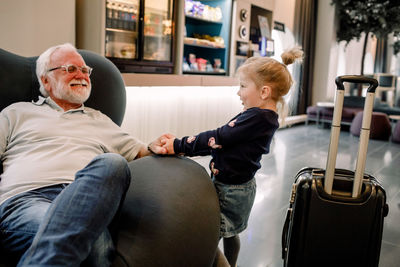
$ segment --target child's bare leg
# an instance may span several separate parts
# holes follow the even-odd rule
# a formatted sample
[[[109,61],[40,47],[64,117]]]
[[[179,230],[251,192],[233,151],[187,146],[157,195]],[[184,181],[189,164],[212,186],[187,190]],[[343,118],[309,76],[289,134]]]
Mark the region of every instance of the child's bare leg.
[[[227,260],[226,258],[219,248],[217,247],[216,255],[215,256],[214,260],[213,267],[230,267],[230,265]]]
[[[224,253],[230,265],[230,266],[235,267],[236,265],[237,260],[240,248],[240,240],[239,235],[235,235],[235,236],[229,238],[225,238],[223,239],[224,249]]]

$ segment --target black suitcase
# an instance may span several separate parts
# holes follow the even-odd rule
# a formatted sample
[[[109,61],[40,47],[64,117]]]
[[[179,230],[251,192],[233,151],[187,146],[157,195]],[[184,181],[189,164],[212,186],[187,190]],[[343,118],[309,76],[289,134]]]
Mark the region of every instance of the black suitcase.
[[[373,106],[375,90],[378,84],[377,80],[360,76],[338,76],[335,81],[338,88],[336,95],[334,113],[332,124],[329,150],[326,169],[304,168],[297,174],[292,189],[288,211],[282,235],[282,257],[284,261],[284,266],[353,266],[378,266],[383,230],[383,219],[388,213],[385,191],[375,178],[364,173],[369,136],[369,130]],[[343,107],[344,91],[343,82],[362,83],[368,83],[367,96],[365,101],[363,121],[357,160],[355,171],[340,169],[335,169],[336,159],[340,129],[341,112]]]

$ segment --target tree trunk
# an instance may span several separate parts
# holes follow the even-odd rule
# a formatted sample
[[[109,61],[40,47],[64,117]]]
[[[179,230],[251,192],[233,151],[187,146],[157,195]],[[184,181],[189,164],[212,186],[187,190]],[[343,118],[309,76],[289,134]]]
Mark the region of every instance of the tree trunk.
[[[369,32],[367,32],[366,31],[365,36],[363,47],[362,53],[361,68],[361,72],[360,72],[362,76],[364,73],[364,63],[366,51],[366,48],[368,41]]]
[[[366,50],[366,48],[368,41],[369,32],[366,32],[363,46],[362,54],[361,65],[361,69],[360,74],[363,75],[364,73],[364,65]],[[358,96],[361,96],[362,94],[362,84],[358,84]]]

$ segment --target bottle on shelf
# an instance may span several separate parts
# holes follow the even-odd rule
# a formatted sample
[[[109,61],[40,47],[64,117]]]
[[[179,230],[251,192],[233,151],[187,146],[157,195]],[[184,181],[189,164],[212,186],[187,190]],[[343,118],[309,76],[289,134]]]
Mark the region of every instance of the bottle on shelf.
[[[136,29],[136,13],[134,12],[134,8],[135,7],[131,6],[129,8],[129,30],[131,31],[135,31]]]
[[[128,8],[125,4],[122,9],[123,26],[123,30],[129,30],[129,17]]]
[[[106,9],[106,26],[107,28],[111,28],[112,27],[113,13],[113,4],[108,1],[107,0]]]
[[[118,16],[118,29],[119,29],[123,30],[124,28],[124,13],[122,4],[118,4],[117,6],[118,6],[117,12]]]
[[[118,27],[118,8],[116,4],[114,3],[111,4],[112,14],[113,14],[112,16],[112,20],[111,27],[117,29]]]
[[[111,57],[115,56],[113,54],[113,43],[110,39],[110,36],[108,35],[106,35],[105,40],[105,56],[107,57]]]

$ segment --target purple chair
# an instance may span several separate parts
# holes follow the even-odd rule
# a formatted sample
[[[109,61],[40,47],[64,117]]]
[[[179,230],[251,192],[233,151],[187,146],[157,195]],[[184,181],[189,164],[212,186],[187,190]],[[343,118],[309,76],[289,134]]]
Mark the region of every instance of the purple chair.
[[[385,113],[377,112],[373,112],[372,114],[370,132],[370,139],[383,140],[389,140],[391,133],[391,125],[388,117]],[[350,131],[352,135],[356,136],[360,136],[361,126],[362,126],[363,112],[358,112],[353,120],[351,124]]]

